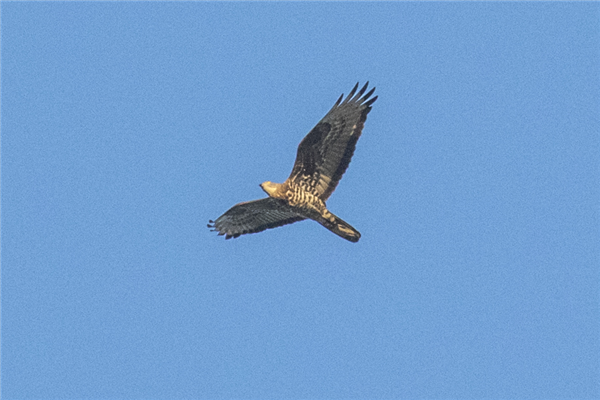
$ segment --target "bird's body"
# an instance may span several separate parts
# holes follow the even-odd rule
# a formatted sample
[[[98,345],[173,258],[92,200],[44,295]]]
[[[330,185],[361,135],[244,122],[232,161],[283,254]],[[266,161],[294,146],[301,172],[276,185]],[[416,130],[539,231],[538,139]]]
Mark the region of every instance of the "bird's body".
[[[294,182],[288,180],[282,184],[275,184],[269,181],[260,184],[263,189],[270,197],[286,201],[289,206],[302,209],[309,213],[311,209],[322,214],[327,211],[325,203],[319,196],[318,192],[313,188]]]
[[[237,204],[208,226],[217,231],[227,239],[249,233],[253,233],[307,219],[313,219],[334,233],[352,242],[358,242],[361,233],[330,212],[326,206],[326,201],[334,190],[349,164],[368,113],[377,96],[368,100],[375,89],[363,96],[369,82],[357,94],[358,83],[342,103],[343,94],[330,111],[309,133],[299,145],[296,160],[290,177],[284,182],[280,184],[267,181],[259,185],[270,197],[249,202]]]

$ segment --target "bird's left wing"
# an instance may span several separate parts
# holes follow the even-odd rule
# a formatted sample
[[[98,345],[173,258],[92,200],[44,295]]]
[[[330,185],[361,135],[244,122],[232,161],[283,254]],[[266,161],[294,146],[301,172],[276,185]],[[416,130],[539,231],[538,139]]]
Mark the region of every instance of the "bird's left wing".
[[[208,227],[222,235],[227,239],[240,237],[240,235],[260,232],[264,230],[281,226],[303,220],[306,218],[298,214],[282,200],[269,197],[263,199],[240,203],[231,208],[216,220],[211,222]]]
[[[325,116],[307,135],[299,145],[296,160],[291,174],[288,179],[308,189],[316,189],[324,202],[335,189],[350,162],[371,106],[378,96],[369,99],[374,92],[374,88],[364,95],[368,85],[368,81],[357,93],[358,82],[343,102],[343,94],[338,100],[331,110]]]

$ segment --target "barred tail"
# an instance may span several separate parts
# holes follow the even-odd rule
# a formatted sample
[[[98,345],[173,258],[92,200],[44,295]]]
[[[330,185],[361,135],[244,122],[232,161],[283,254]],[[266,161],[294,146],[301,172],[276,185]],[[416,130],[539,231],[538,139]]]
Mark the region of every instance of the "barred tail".
[[[335,218],[335,222],[331,222],[324,219],[317,221],[322,225],[329,230],[339,236],[347,240],[355,243],[359,241],[361,234],[357,230],[337,216],[330,214]]]

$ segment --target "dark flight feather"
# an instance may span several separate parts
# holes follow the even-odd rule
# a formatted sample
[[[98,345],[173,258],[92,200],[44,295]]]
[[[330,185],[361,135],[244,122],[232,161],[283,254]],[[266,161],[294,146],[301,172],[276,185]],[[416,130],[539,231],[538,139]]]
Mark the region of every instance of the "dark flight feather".
[[[375,89],[371,89],[365,96],[361,97],[368,87],[368,82],[356,93],[358,83],[352,90],[344,101],[340,103],[343,95],[326,115],[308,134],[299,145],[295,163],[289,179],[299,182],[303,180],[310,187],[316,188],[324,201],[332,194],[349,165],[368,114],[377,96],[369,100]]]
[[[262,199],[240,203],[232,207],[215,221],[211,221],[208,227],[215,231],[219,232],[219,235],[225,235],[226,239],[235,238],[241,235],[260,232],[269,229],[300,221],[306,218],[293,211],[292,207],[288,206],[285,201],[269,197]]]

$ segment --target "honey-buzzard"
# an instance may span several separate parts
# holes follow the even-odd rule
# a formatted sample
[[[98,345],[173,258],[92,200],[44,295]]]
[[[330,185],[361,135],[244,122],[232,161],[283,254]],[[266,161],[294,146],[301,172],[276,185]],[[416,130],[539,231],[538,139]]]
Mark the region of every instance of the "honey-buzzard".
[[[367,117],[377,96],[369,99],[374,92],[374,88],[363,96],[368,86],[368,82],[357,92],[358,82],[343,102],[343,93],[330,111],[308,134],[299,145],[296,160],[290,176],[284,183],[278,184],[267,181],[259,185],[270,197],[235,205],[214,221],[210,221],[209,228],[228,239],[277,227],[307,219],[312,219],[339,236],[352,242],[357,242],[361,236],[357,230],[327,210],[325,202],[334,191],[350,162]]]

